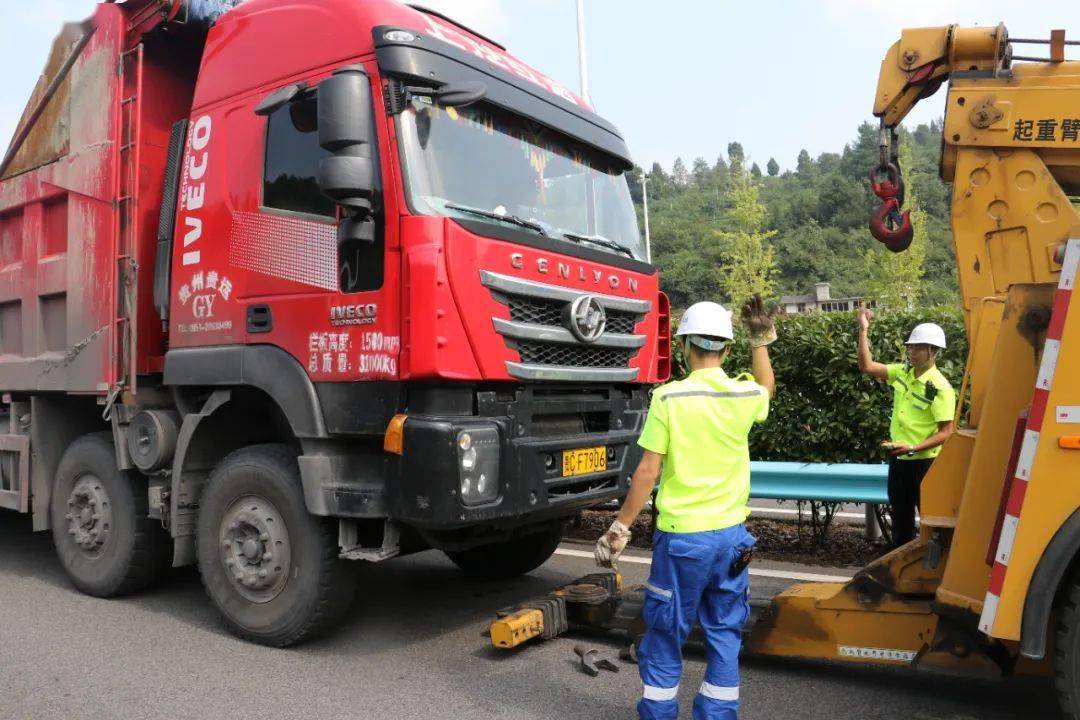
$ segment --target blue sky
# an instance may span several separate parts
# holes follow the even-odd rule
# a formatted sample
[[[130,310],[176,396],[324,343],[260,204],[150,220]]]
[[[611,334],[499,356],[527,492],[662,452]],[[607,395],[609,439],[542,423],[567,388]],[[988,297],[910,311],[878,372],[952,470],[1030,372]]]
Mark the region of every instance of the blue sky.
[[[903,28],[946,24],[993,25],[1003,20],[1014,37],[1048,37],[1050,28],[1066,28],[1071,39],[1080,39],[1080,5],[1073,0],[1022,4],[1016,0],[774,0],[751,2],[716,0],[585,0],[590,94],[598,111],[621,128],[638,163],[648,167],[655,159],[667,167],[680,155],[688,164],[699,155],[712,163],[732,139],[741,142],[752,159],[763,165],[774,156],[782,167],[793,167],[800,148],[814,154],[840,150],[870,113],[881,58]],[[497,39],[524,60],[571,88],[578,88],[575,0],[420,0]],[[8,0],[0,5],[0,67],[5,68],[5,82],[0,85],[0,145],[6,146],[62,21],[88,17],[94,4],[91,0]],[[944,91],[910,115],[909,122],[927,122],[942,113]]]

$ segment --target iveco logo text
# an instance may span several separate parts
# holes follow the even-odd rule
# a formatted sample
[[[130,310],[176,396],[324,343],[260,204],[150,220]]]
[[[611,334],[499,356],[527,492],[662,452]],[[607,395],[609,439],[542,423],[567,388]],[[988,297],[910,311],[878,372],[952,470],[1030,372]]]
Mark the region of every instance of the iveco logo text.
[[[332,306],[330,310],[330,321],[332,326],[359,325],[375,324],[378,308],[376,303],[367,304]]]
[[[617,275],[613,274],[606,275],[602,270],[590,270],[580,265],[573,265],[562,262],[551,263],[547,258],[539,257],[535,259],[535,267],[540,274],[548,274],[554,271],[560,278],[568,279],[573,277],[585,282],[591,281],[597,285],[605,283],[612,289],[617,289],[623,284],[624,280]],[[516,269],[523,269],[525,265],[524,255],[520,253],[512,253],[510,257],[512,267]],[[626,277],[625,284],[629,292],[636,292],[638,288],[638,280],[632,277]]]
[[[201,239],[203,228],[202,218],[194,213],[203,207],[206,185],[203,179],[207,170],[210,152],[206,149],[210,141],[212,126],[211,117],[203,115],[194,121],[188,139],[188,161],[183,170],[182,192],[180,198],[181,208],[184,213],[184,227],[182,265],[187,266],[200,264],[201,256],[200,250],[192,247]]]

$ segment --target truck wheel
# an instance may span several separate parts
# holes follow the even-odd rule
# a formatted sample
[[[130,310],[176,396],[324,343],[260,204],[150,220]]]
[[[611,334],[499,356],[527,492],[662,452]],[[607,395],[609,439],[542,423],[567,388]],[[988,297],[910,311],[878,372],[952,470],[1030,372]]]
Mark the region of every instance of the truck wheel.
[[[171,563],[170,538],[157,521],[148,517],[147,486],[139,474],[118,470],[111,432],[88,434],[75,440],[64,453],[58,466],[50,506],[53,539],[60,562],[75,586],[84,593],[99,597],[119,596],[139,590],[153,582]]]
[[[260,644],[282,647],[300,642],[330,627],[346,612],[353,597],[355,574],[338,556],[337,525],[331,520],[310,515],[306,509],[295,451],[285,445],[260,445],[241,449],[227,456],[214,468],[200,503],[197,538],[199,568],[206,591],[224,617],[229,629],[240,637]]]
[[[1059,613],[1055,641],[1054,659],[1055,679],[1059,700],[1064,716],[1071,719],[1080,718],[1080,576],[1073,579],[1068,596]]]
[[[507,579],[531,572],[549,559],[554,553],[562,539],[564,527],[560,524],[553,528],[537,533],[527,535],[511,541],[482,546],[461,552],[446,552],[447,556],[463,571],[469,576],[490,579]]]

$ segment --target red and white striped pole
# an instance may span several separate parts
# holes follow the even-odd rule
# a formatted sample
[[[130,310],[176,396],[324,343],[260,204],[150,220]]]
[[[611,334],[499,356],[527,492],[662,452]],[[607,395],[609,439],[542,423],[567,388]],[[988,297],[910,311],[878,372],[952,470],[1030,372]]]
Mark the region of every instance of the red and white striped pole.
[[[1067,245],[1039,371],[1015,474],[1012,479],[1003,522],[979,625],[979,630],[988,635],[992,632],[1023,504],[1041,434],[1056,369],[1065,324],[1080,263],[1080,238],[1069,240]]]

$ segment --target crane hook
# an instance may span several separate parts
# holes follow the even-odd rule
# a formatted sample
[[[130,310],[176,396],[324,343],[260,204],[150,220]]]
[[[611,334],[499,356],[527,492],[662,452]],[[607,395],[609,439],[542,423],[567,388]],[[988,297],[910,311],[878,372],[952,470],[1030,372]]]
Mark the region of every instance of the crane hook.
[[[872,236],[894,253],[901,253],[910,246],[913,238],[913,229],[910,217],[910,210],[900,211],[900,204],[896,197],[888,197],[873,215],[869,223],[869,230]]]
[[[871,169],[869,176],[872,191],[875,195],[883,200],[887,200],[891,198],[898,198],[902,205],[904,197],[904,184],[900,170],[895,164],[890,162],[878,166]],[[884,179],[879,180],[880,174],[884,174]]]

